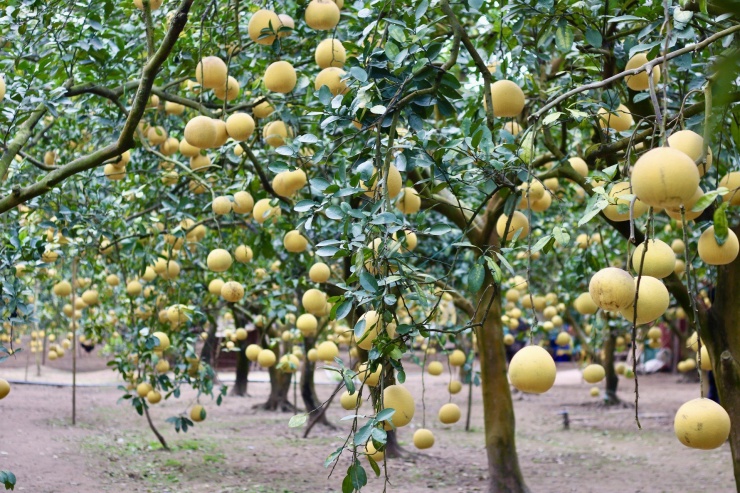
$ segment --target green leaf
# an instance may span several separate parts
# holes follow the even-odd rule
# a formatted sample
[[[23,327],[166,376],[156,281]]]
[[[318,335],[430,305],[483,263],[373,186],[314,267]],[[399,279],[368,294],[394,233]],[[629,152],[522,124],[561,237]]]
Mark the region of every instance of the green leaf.
[[[725,243],[728,237],[729,233],[728,219],[726,213],[728,202],[725,202],[715,210],[713,218],[714,230],[714,235],[718,245],[721,246]]]
[[[602,35],[601,35],[600,31],[589,28],[587,28],[585,32],[585,38],[588,43],[593,47],[597,48],[601,48],[603,41]]]
[[[384,421],[388,419],[395,413],[395,409],[390,408],[386,408],[377,413],[376,417],[375,415],[375,420],[379,422]]]
[[[341,320],[347,317],[352,310],[353,304],[351,300],[344,300],[336,309],[334,319],[337,320]]]
[[[295,415],[289,419],[289,427],[291,428],[295,428],[303,426],[307,421],[308,417],[308,414],[304,413],[304,414]]]
[[[378,283],[374,276],[366,271],[364,271],[360,274],[359,279],[360,285],[367,291],[372,293],[376,293],[379,289]]]
[[[415,19],[418,21],[424,16],[428,8],[429,4],[428,0],[422,0],[417,7],[415,11]]]
[[[485,256],[485,259],[491,273],[494,281],[496,284],[500,284],[502,279],[502,272],[500,267],[495,261],[492,257]]]
[[[563,113],[561,112],[555,112],[549,114],[543,119],[542,124],[546,126],[547,126],[557,121],[559,118]]]
[[[373,421],[369,421],[356,431],[353,439],[353,443],[357,446],[363,445],[367,443],[371,436],[372,430],[375,424]]]
[[[556,30],[555,35],[555,39],[557,48],[562,51],[568,51],[571,49],[574,39],[574,34],[570,26],[566,22],[562,21]]]
[[[467,284],[469,292],[474,293],[478,292],[481,288],[483,284],[485,277],[485,270],[483,266],[477,263],[471,267],[471,269],[468,274]]]
[[[691,210],[693,212],[699,212],[704,210],[712,204],[720,194],[719,190],[717,190],[708,192],[699,199],[694,205]]]
[[[428,234],[436,236],[443,235],[451,231],[453,229],[449,225],[443,224],[434,224],[429,230],[425,231]]]

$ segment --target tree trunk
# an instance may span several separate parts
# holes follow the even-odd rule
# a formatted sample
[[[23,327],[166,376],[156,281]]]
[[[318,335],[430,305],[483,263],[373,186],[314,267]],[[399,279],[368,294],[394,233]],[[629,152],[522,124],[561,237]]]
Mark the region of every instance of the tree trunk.
[[[614,331],[607,327],[608,335],[604,342],[604,357],[603,366],[605,370],[605,381],[606,385],[604,401],[604,405],[614,405],[622,403],[617,394],[619,379],[616,373],[614,365],[616,341],[616,335]]]
[[[311,412],[317,409],[322,404],[316,393],[314,380],[315,364],[304,357],[303,367],[300,380],[300,390],[306,412]],[[312,420],[319,424],[332,428],[335,428],[327,419],[325,413],[316,411],[312,416]],[[314,337],[304,337],[305,348],[310,348],[314,347],[315,341]]]
[[[246,356],[245,350],[247,346],[247,340],[239,341],[239,350],[237,362],[235,383],[228,395],[233,396],[243,397],[247,396],[247,390],[249,369],[250,363]]]
[[[740,293],[740,257],[730,264],[718,267],[718,275],[715,295],[708,319],[702,325],[702,339],[707,346],[721,403],[730,416],[732,424],[729,440],[732,452],[733,466],[737,489],[740,493],[740,305],[737,293]],[[740,233],[740,228],[735,228],[735,233]]]
[[[488,458],[488,467],[489,475],[487,492],[492,493],[528,493],[529,491],[523,479],[518,460],[515,441],[515,420],[510,388],[507,376],[505,345],[503,341],[504,334],[501,319],[501,300],[499,291],[487,269],[485,283],[478,295],[479,310],[475,322],[484,324],[477,330],[477,342],[480,359],[480,371],[484,413],[485,445]]]
[[[235,383],[231,390],[229,395],[241,397],[247,396],[248,378],[250,363],[246,356],[245,350],[248,344],[258,341],[258,335],[256,331],[248,332],[247,339],[238,343],[239,347],[236,370],[236,376]],[[232,308],[232,312],[235,322],[235,326],[240,328],[245,327],[248,321],[246,316],[240,311]]]
[[[218,343],[216,335],[217,327],[216,321],[208,312],[209,327],[207,337],[201,352],[201,361],[211,366],[215,365],[215,349]]]
[[[296,406],[289,402],[288,398],[291,386],[292,374],[280,371],[273,366],[269,368],[269,372],[271,388],[270,396],[265,403],[255,406],[263,409],[272,411],[279,410],[283,412],[293,412],[297,411]]]

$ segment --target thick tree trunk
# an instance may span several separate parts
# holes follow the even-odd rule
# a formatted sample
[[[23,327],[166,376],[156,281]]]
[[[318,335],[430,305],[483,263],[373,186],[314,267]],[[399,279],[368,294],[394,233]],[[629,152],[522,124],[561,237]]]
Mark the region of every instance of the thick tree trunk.
[[[506,355],[501,318],[501,303],[500,294],[489,273],[478,297],[479,308],[476,322],[483,322],[477,333],[477,342],[480,359],[480,371],[484,413],[485,445],[488,458],[489,478],[487,492],[492,493],[528,493],[519,465],[515,441],[515,418],[509,383],[507,378]]]
[[[606,373],[605,380],[606,386],[605,390],[604,405],[611,405],[620,404],[621,402],[617,395],[617,391],[619,379],[614,366],[616,339],[616,335],[613,330],[607,328],[609,331],[608,335],[604,342],[604,361],[602,362]]]
[[[322,404],[316,393],[314,380],[315,364],[307,359],[309,358],[304,358],[300,381],[300,390],[306,412],[311,412],[317,409]],[[327,419],[325,413],[316,411],[312,416],[312,421],[317,422],[314,424],[321,424],[331,428],[335,428]],[[312,337],[304,337],[305,348],[312,348],[316,340]]]
[[[291,388],[292,374],[280,371],[273,366],[269,368],[269,372],[271,388],[270,396],[265,403],[255,406],[266,410],[276,411],[277,410],[284,412],[294,412],[298,409],[288,399],[289,393]]]
[[[732,450],[733,466],[737,489],[740,493],[740,304],[737,297],[740,292],[740,257],[730,264],[719,267],[715,298],[708,318],[702,325],[702,339],[706,343],[712,364],[716,383],[721,403],[730,416],[732,425],[729,441]],[[740,233],[740,228],[735,228],[735,233]]]

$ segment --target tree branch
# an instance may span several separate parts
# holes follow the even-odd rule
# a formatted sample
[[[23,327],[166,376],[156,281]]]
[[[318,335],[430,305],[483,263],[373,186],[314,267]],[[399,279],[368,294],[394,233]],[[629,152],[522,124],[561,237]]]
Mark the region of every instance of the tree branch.
[[[577,87],[559,96],[545,105],[540,109],[529,117],[532,120],[537,120],[545,113],[565,100],[572,96],[589,90],[603,87],[628,76],[635,75],[641,72],[651,70],[657,65],[688,53],[700,50],[706,47],[720,39],[736,32],[740,30],[740,25],[736,25],[712,35],[699,43],[689,45],[683,48],[654,59],[639,67],[634,69],[626,70],[606,79]]]
[[[22,189],[16,189],[10,194],[0,199],[0,214],[30,199],[46,193],[69,177],[81,172],[97,167],[105,161],[119,155],[134,146],[134,134],[147,106],[154,80],[160,68],[168,57],[175,45],[187,21],[187,15],[194,0],[183,0],[172,19],[169,29],[159,48],[144,66],[136,95],[123,129],[119,135],[117,141],[89,155],[74,160],[66,165],[48,173],[40,181]],[[43,112],[39,107],[24,125],[36,116],[36,122],[42,116]],[[7,151],[0,160],[0,169],[3,175],[7,168],[1,167],[6,157]],[[17,135],[11,144],[17,146],[15,153],[22,146],[20,142],[16,144]],[[23,142],[27,141],[30,136],[30,129],[27,133],[23,132]]]

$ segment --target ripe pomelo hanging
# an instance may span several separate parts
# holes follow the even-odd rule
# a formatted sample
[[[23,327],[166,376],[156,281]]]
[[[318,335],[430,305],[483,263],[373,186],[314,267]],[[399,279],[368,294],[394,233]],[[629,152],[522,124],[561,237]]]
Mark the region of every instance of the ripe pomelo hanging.
[[[288,61],[278,61],[269,65],[266,70],[263,79],[266,88],[271,91],[281,93],[288,93],[292,91],[296,84],[297,80],[297,76],[294,68]]]
[[[402,385],[397,384],[386,387],[383,392],[383,409],[393,408],[396,412],[391,416],[390,420],[395,427],[402,427],[408,425],[413,418],[415,411],[415,403],[413,398],[409,391]],[[385,430],[388,430],[392,428],[389,422],[384,423]]]
[[[254,13],[250,19],[248,25],[248,33],[251,40],[258,44],[265,45],[272,45],[275,40],[277,32],[282,24],[279,17],[273,10],[261,9]]]
[[[340,18],[340,8],[331,0],[311,0],[305,10],[305,20],[307,25],[311,28],[317,30],[331,30],[335,28],[339,22]]]
[[[543,393],[550,389],[554,383],[556,375],[556,366],[552,357],[545,349],[539,346],[527,346],[518,351],[513,357],[510,363],[508,372],[512,385],[520,391],[532,393]]]
[[[346,51],[341,41],[334,38],[327,38],[320,42],[315,51],[315,60],[320,69],[324,69],[330,67],[343,67],[346,60]]]
[[[494,116],[498,118],[503,117],[517,117],[522,111],[525,104],[525,97],[521,88],[515,83],[509,80],[500,80],[492,83],[490,89],[493,108]],[[488,105],[484,96],[483,100],[484,106]]]
[[[675,149],[665,147],[653,148],[641,156],[634,166],[631,179],[633,192],[639,199],[649,206],[665,208],[677,208],[693,197],[699,185],[700,178],[698,169],[694,162],[684,153]]]
[[[218,132],[212,118],[200,115],[195,117],[187,122],[184,132],[185,141],[192,146],[200,149],[204,149],[212,147],[216,141]],[[180,149],[182,153],[182,144]]]
[[[329,269],[328,265],[322,262],[317,262],[310,268],[309,273],[309,277],[312,282],[324,283],[330,278],[331,274],[330,267]]]
[[[638,245],[633,252],[631,259],[632,268],[635,273],[639,273],[641,264],[642,266],[641,275],[651,276],[661,279],[666,277],[673,273],[676,265],[676,255],[670,246],[664,242],[658,239],[650,239],[647,243],[647,249],[645,252],[645,242]]]
[[[427,429],[421,428],[416,430],[413,436],[413,442],[416,448],[421,450],[430,448],[434,445],[435,439],[433,433]]]
[[[726,442],[729,436],[731,424],[730,417],[723,407],[708,398],[698,398],[687,402],[680,407],[676,414],[674,421],[674,432],[679,440],[688,447],[706,450],[718,448]]]
[[[230,115],[226,121],[226,126],[229,136],[235,140],[240,141],[244,141],[250,138],[255,128],[255,123],[253,119],[248,113],[238,112]]]
[[[231,267],[233,261],[231,255],[227,250],[223,249],[213,249],[209,254],[207,258],[207,265],[209,269],[214,272],[223,272],[227,270]]]
[[[605,370],[603,366],[598,364],[590,364],[584,368],[582,373],[584,380],[588,383],[597,383],[605,378]]]
[[[503,238],[505,231],[506,233],[506,240],[512,240],[518,233],[517,240],[523,240],[529,234],[529,223],[527,217],[522,213],[518,211],[514,211],[509,227],[508,231],[506,231],[508,220],[508,216],[502,214],[498,219],[496,223],[496,230],[499,237]]]
[[[737,258],[740,247],[737,236],[732,229],[728,229],[728,236],[723,244],[720,246],[715,237],[715,230],[713,225],[704,231],[700,237],[698,244],[698,252],[701,259],[708,265],[726,265],[732,262]]]
[[[634,301],[635,289],[633,278],[629,273],[621,269],[613,267],[609,267],[600,270],[592,277],[589,283],[589,294],[596,305],[606,311],[614,311],[631,306]]]
[[[625,76],[625,82],[629,88],[635,91],[641,91],[648,90],[650,86],[649,77],[647,71],[643,71],[635,75]],[[648,63],[647,55],[644,53],[638,53],[631,57],[625,67],[625,70],[629,70],[636,69]],[[654,85],[658,83],[660,79],[660,67],[658,66],[653,67],[651,72]]]
[[[610,113],[606,108],[600,108],[597,113],[600,126],[604,128],[608,127],[620,132],[628,130],[634,123],[633,117],[626,105],[620,104],[617,109]]]
[[[634,318],[635,306],[620,308],[620,312],[624,318],[639,325],[651,322],[663,315],[667,309],[670,303],[670,299],[668,291],[664,284],[657,278],[643,275],[640,279],[637,307],[637,315],[636,319]],[[638,280],[636,277],[633,282],[637,285]]]
[[[217,87],[226,85],[228,69],[224,61],[218,57],[214,56],[206,56],[196,66],[195,76],[198,83],[205,88],[213,89]]]
[[[440,421],[444,424],[453,424],[460,420],[461,415],[461,411],[458,405],[453,403],[448,403],[443,405],[440,409],[438,413],[438,417]]]

